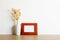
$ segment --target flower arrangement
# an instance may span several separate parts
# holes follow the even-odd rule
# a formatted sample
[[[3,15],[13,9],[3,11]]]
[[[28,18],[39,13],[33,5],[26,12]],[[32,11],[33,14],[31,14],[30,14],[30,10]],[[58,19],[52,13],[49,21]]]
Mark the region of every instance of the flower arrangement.
[[[21,15],[21,13],[20,9],[18,9],[12,8],[12,13],[14,20],[14,24],[13,29],[12,27],[13,33],[14,35],[18,35],[18,21]]]
[[[12,10],[14,18],[15,24],[18,24],[18,19],[20,18],[21,14],[20,9],[18,9],[12,8]]]

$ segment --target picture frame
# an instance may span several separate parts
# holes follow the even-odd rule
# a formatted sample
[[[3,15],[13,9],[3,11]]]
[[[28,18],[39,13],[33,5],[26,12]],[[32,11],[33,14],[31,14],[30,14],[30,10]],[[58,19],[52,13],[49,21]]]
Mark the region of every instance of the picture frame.
[[[21,26],[21,35],[37,35],[37,23],[22,23]],[[34,32],[24,32],[24,26],[32,26],[33,24],[34,28]]]

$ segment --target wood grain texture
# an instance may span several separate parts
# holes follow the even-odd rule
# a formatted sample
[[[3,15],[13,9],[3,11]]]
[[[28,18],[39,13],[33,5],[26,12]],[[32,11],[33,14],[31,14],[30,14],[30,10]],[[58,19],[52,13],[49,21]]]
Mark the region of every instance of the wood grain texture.
[[[32,35],[28,35],[30,36],[26,35],[17,36],[15,35],[0,35],[0,40],[60,40],[60,35],[38,35],[40,36]]]

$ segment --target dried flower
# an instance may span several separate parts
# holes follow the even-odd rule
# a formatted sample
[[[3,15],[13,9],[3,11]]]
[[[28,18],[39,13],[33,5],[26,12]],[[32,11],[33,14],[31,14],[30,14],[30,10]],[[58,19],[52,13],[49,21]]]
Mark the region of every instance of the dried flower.
[[[16,20],[18,20],[21,15],[20,9],[18,9],[12,8],[13,13],[15,21]]]

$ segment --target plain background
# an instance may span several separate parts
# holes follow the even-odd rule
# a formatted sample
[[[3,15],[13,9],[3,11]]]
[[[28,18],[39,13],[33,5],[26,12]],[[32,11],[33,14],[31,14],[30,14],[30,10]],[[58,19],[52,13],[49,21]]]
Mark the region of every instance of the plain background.
[[[12,18],[11,15],[11,10],[12,8],[16,8],[21,9],[21,13],[22,13],[18,23],[19,23],[18,26],[19,28],[22,22],[23,24],[24,22],[27,23],[31,23],[29,22],[35,23],[33,22],[38,23],[38,32],[39,36],[41,34],[60,34],[60,0],[0,0],[0,34],[12,34],[12,29],[11,31],[13,24]]]

